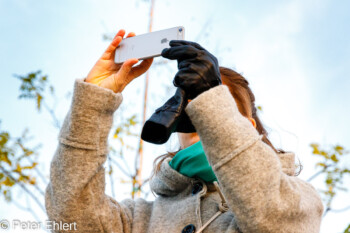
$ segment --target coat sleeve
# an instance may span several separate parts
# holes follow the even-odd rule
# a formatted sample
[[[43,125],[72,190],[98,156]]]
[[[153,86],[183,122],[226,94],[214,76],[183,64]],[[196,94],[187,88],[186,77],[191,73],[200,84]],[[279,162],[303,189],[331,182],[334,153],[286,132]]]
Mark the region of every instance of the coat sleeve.
[[[122,102],[122,94],[85,82],[81,79],[75,79],[74,92],[71,106],[58,136],[59,142],[50,166],[50,182],[46,188],[45,201],[45,206],[50,221],[60,222],[70,224],[70,229],[61,232],[123,232],[127,233],[131,232],[131,226],[133,211],[133,201],[124,201],[125,204],[119,203],[112,198],[105,194],[105,170],[103,166],[108,152],[107,138],[111,128],[113,119],[113,114]],[[51,222],[50,227],[54,232],[60,232]]]
[[[323,210],[323,206],[320,197],[312,185],[294,176],[289,176],[283,172],[280,160],[274,150],[261,140],[260,136],[249,120],[241,115],[233,98],[227,86],[219,85],[202,93],[190,102],[185,109],[197,131],[201,139],[205,153],[217,177],[222,190],[230,208],[234,214],[238,225],[243,232],[286,232],[315,233],[319,231]]]

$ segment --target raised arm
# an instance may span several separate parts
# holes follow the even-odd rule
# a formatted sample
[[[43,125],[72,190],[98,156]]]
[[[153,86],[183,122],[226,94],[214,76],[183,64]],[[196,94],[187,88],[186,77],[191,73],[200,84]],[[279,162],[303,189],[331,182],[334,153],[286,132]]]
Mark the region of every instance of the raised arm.
[[[312,185],[294,176],[289,176],[283,173],[280,160],[272,148],[262,141],[258,133],[249,120],[241,115],[227,85],[219,85],[208,90],[199,95],[187,105],[186,110],[200,137],[207,157],[217,177],[222,190],[242,232],[296,232],[315,233],[319,231],[323,207],[320,197]]]
[[[112,125],[114,113],[122,102],[122,91],[131,81],[146,72],[152,63],[153,59],[147,59],[133,67],[139,59],[130,59],[121,64],[114,64],[115,51],[125,34],[125,30],[120,30],[84,80],[78,78],[75,82],[73,100],[59,135],[59,143],[51,163],[50,182],[46,190],[46,198],[45,202],[48,215],[50,220],[75,225],[77,229],[70,228],[70,231],[63,232],[123,232],[130,233],[135,203],[129,199],[119,204],[113,199],[105,194],[105,170],[103,166],[108,153],[108,146],[107,139]],[[135,36],[135,33],[130,32],[127,37]]]
[[[121,93],[114,93],[110,90],[85,82],[78,78],[75,82],[73,98],[70,109],[65,119],[59,134],[59,143],[52,161],[50,171],[50,182],[46,190],[46,198],[45,202],[48,215],[50,220],[58,222],[71,223],[71,232],[112,232],[112,229],[119,229],[119,232],[130,232],[132,213],[131,209],[123,207],[110,197],[105,194],[105,170],[103,166],[108,152],[107,137],[111,128],[113,119],[113,114],[121,103],[123,98]],[[73,226],[75,221],[76,227]]]

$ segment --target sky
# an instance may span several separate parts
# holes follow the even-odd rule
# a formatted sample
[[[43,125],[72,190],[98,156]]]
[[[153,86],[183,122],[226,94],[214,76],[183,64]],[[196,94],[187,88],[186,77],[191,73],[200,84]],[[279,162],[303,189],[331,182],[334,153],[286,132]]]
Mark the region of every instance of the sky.
[[[271,139],[276,147],[295,152],[304,167],[299,178],[306,179],[315,173],[315,157],[311,155],[310,143],[317,142],[325,146],[339,144],[350,148],[349,118],[350,80],[348,69],[350,65],[350,32],[348,22],[350,22],[350,2],[345,0],[335,1],[326,0],[294,1],[185,1],[155,0],[153,31],[181,25],[185,27],[185,39],[195,41],[217,56],[220,65],[233,68],[247,78],[256,97],[256,104],[264,108],[260,115],[262,120],[269,130]],[[70,106],[70,96],[66,97],[66,92],[71,92],[76,78],[84,78],[107,46],[109,41],[103,40],[103,34],[112,35],[122,28],[140,35],[148,31],[150,1],[138,0],[119,1],[105,0],[48,1],[38,0],[0,0],[0,66],[2,73],[0,90],[1,118],[1,129],[8,130],[13,136],[19,136],[27,126],[34,137],[32,144],[42,143],[40,160],[45,174],[49,175],[49,165],[57,145],[57,129],[52,126],[48,113],[37,113],[33,101],[18,100],[19,81],[13,77],[15,73],[22,75],[39,70],[48,75],[60,100],[55,112],[62,121]],[[170,85],[176,70],[176,62],[169,62],[166,67],[151,66],[150,73],[149,107],[147,111],[147,117],[167,99],[171,97],[175,89]],[[123,92],[123,107],[129,115],[142,111],[144,76],[133,81]],[[168,143],[159,147],[145,142],[145,161],[144,178],[151,172],[153,159],[167,150],[173,150],[178,146],[176,136],[172,135]],[[321,233],[340,232],[349,224],[350,211],[340,213],[329,213],[323,220]],[[14,219],[18,218],[32,220],[31,215],[0,199],[0,218]],[[350,204],[349,194],[341,194],[334,203],[334,207],[338,209]],[[128,191],[124,184],[116,195],[117,201],[126,198]],[[14,194],[20,202],[25,197],[19,192]],[[322,179],[312,181],[315,186],[320,187]],[[130,139],[129,144],[137,145],[137,140]],[[45,214],[39,214],[39,219],[46,219]],[[161,62],[163,58],[156,58],[154,62]],[[349,159],[344,161],[344,165],[349,165]],[[350,185],[348,178],[345,185]]]

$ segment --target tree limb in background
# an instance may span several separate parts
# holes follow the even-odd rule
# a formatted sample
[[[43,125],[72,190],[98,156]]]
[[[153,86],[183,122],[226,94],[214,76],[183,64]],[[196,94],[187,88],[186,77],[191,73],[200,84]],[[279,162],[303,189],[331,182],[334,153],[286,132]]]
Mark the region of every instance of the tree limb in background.
[[[350,177],[350,168],[341,163],[349,153],[349,151],[345,150],[343,146],[338,145],[332,146],[328,149],[321,148],[319,144],[315,143],[309,144],[313,150],[312,154],[316,156],[320,160],[316,164],[316,168],[321,169],[308,179],[308,183],[319,176],[323,176],[325,178],[324,183],[327,189],[321,189],[320,192],[324,201],[326,204],[326,208],[324,214],[324,216],[329,212],[333,210],[332,206],[332,202],[336,196],[339,191],[348,191],[347,187],[343,185],[344,179],[346,176]],[[338,210],[334,210],[335,212]]]

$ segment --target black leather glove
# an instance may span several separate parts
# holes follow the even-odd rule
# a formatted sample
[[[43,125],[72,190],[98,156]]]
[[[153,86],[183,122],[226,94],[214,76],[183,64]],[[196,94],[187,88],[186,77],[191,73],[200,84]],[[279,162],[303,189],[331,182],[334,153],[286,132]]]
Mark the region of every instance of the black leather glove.
[[[188,41],[180,40],[171,40],[169,44],[170,48],[164,49],[161,54],[164,57],[169,59],[178,61],[178,70],[173,81],[174,86],[182,88],[186,93],[189,99],[193,99],[203,92],[215,86],[222,84],[220,72],[218,63],[217,58],[210,53],[202,47],[197,43]]]
[[[173,84],[178,87],[173,97],[167,100],[165,104],[157,109],[155,111],[151,117],[146,121],[142,129],[141,138],[145,141],[156,144],[162,144],[168,141],[170,135],[174,132],[180,132],[189,133],[196,132],[195,128],[185,111],[189,99],[193,99],[201,93],[209,89],[222,83],[218,63],[216,58],[197,43],[180,40],[173,40],[169,42],[171,48],[162,50],[162,55],[163,57],[178,61],[178,66],[179,70],[174,79]]]
[[[146,121],[142,129],[141,138],[145,141],[156,144],[162,144],[168,141],[170,135],[174,132],[183,132],[187,133],[196,132],[196,131],[184,109],[188,103],[185,91],[178,87],[173,97],[167,100],[165,104],[161,107],[157,108],[150,118]]]

